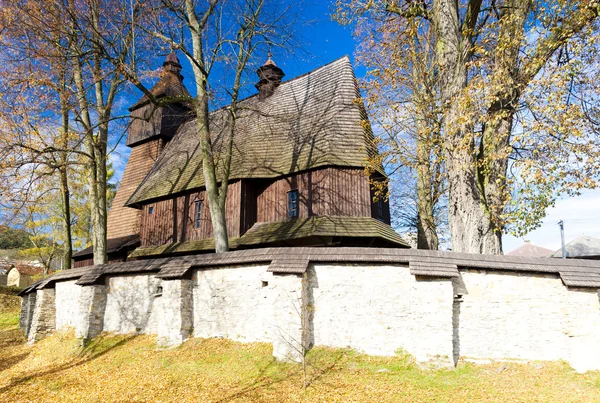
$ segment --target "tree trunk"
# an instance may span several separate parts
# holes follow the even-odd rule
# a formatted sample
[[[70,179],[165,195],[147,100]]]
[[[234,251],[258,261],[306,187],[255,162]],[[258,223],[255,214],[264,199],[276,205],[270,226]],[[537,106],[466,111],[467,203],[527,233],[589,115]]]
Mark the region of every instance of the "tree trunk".
[[[64,234],[64,238],[63,249],[64,247],[63,264],[62,269],[65,270],[71,269],[72,255],[72,235],[71,220],[70,197],[70,193],[68,183],[67,168],[65,164],[59,171],[61,186],[61,192],[63,208]]]
[[[69,112],[68,95],[66,89],[66,69],[69,62],[65,59],[64,68],[61,77],[60,100],[60,104],[62,115],[62,131],[60,141],[60,146],[63,150],[59,154],[59,162],[60,190],[62,199],[63,215],[63,229],[64,233],[63,254],[63,260],[62,269],[65,270],[71,269],[73,249],[72,248],[72,228],[71,217],[70,192],[68,178],[69,156],[67,151],[69,146],[68,137],[69,139]]]
[[[201,20],[199,20],[192,0],[185,0],[186,14],[191,33],[193,59],[191,63],[196,84],[197,94],[195,105],[197,126],[202,155],[203,174],[211,219],[216,253],[225,252],[229,250],[227,229],[226,224],[225,207],[221,208],[216,162],[213,154],[208,107],[209,96],[208,91],[208,74],[205,69],[202,39],[202,31],[208,18],[212,13],[217,2],[212,0]]]
[[[106,181],[107,176],[106,163],[106,142],[107,128],[100,128],[99,133],[99,143],[96,148],[95,153],[95,167],[96,173],[95,178],[96,194],[95,211],[93,211],[94,223],[93,229],[95,241],[94,246],[94,265],[107,263],[107,215],[106,194],[107,190]]]
[[[431,145],[418,138],[417,151],[417,210],[418,214],[417,221],[417,248],[422,249],[437,250],[439,247],[439,242],[436,225],[434,211],[434,199],[432,193],[432,183],[434,179],[432,174],[430,157]]]
[[[485,212],[486,207],[482,202],[478,184],[478,178],[474,168],[474,160],[470,150],[447,150],[446,155],[446,164],[449,194],[448,218],[452,237],[452,243],[453,251],[461,252],[498,254],[502,253],[501,234],[495,228],[489,217]]]
[[[449,195],[448,217],[454,251],[462,252],[498,254],[502,252],[501,235],[494,226],[487,213],[478,184],[479,178],[474,153],[474,124],[463,118],[464,108],[461,98],[468,82],[467,65],[472,53],[472,43],[469,34],[475,28],[482,1],[471,0],[468,5],[463,24],[459,24],[458,3],[452,0],[435,0],[433,4],[433,24],[436,37],[436,51],[437,63],[440,70],[440,85],[443,103],[446,109],[443,123],[445,134],[444,149]]]

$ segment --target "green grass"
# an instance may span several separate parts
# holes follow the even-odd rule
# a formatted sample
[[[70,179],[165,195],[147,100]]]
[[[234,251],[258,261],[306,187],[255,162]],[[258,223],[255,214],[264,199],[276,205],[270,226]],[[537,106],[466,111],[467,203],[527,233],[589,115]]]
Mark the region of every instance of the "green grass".
[[[12,312],[6,313],[0,312],[0,331],[5,330],[13,329],[17,327],[18,327],[19,319],[19,313],[17,312]]]
[[[28,346],[18,329],[13,315],[11,328],[0,330],[0,401],[73,402],[301,402],[542,402],[600,402],[600,373],[577,374],[564,362],[500,363],[481,365],[462,363],[455,369],[423,369],[410,356],[401,352],[395,357],[374,357],[343,349],[315,348],[308,354],[307,389],[303,388],[303,374],[300,365],[273,361],[272,347],[265,343],[239,343],[221,339],[193,339],[174,349],[157,349],[154,336],[102,335],[83,348],[71,334],[61,333],[49,337],[33,346]]]

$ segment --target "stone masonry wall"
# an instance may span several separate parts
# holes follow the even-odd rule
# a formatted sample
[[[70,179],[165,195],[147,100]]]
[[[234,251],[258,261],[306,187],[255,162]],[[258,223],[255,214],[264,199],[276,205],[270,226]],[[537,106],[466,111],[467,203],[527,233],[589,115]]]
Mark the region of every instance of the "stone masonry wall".
[[[103,329],[110,332],[123,333],[139,333],[156,334],[158,329],[158,319],[161,315],[162,309],[161,303],[162,297],[156,293],[161,285],[161,280],[156,279],[154,275],[128,275],[107,278],[107,293]]]
[[[55,319],[56,315],[55,304],[55,289],[51,288],[36,291],[35,306],[29,331],[27,335],[29,343],[33,343],[44,338],[45,337],[55,331]]]
[[[104,331],[123,333],[149,333],[158,335],[158,343],[163,346],[178,345],[190,337],[220,337],[247,342],[259,341],[272,343],[274,357],[286,360],[298,360],[305,349],[315,345],[352,348],[372,355],[392,355],[401,349],[415,356],[418,361],[431,361],[452,366],[458,359],[531,360],[566,360],[578,371],[600,369],[600,301],[598,290],[566,288],[557,275],[460,269],[461,275],[457,280],[414,277],[406,265],[362,264],[317,264],[310,265],[305,275],[269,273],[267,264],[197,270],[187,279],[160,280],[149,274],[112,276],[104,279],[104,283],[79,287],[73,281],[57,282],[55,288],[46,288],[24,297],[20,324],[32,342],[66,326],[75,326],[78,338],[89,339]]]
[[[83,287],[80,291],[79,299],[78,303],[79,307],[79,311],[75,325],[76,336],[85,342],[98,335],[103,331],[107,297],[107,285],[93,285]]]
[[[597,290],[569,290],[556,275],[536,274],[499,273],[482,270],[461,270],[461,283],[457,289],[462,295],[458,304],[458,319],[455,324],[455,332],[458,355],[470,359],[568,360],[578,370],[594,365],[600,369],[600,307]]]
[[[192,281],[187,279],[179,280],[166,280],[162,282],[163,291],[161,297],[162,312],[158,321],[158,325],[157,332],[159,345],[165,347],[177,345],[188,339],[191,335],[193,327],[193,308]]]
[[[299,275],[276,275],[267,272],[268,265],[251,267],[235,267],[212,270],[200,270],[195,273],[193,281],[194,313],[194,337],[222,337],[246,342],[263,341],[275,343],[275,356],[283,359],[296,357],[301,347],[300,340],[302,335],[301,322],[301,309],[302,281]]]
[[[402,349],[415,356],[418,361],[427,361],[435,358],[450,366],[452,358],[452,309],[453,291],[451,281],[447,279],[435,280],[417,280],[406,266],[338,265],[326,265],[314,264],[309,270],[310,287],[312,294],[311,299],[314,306],[313,332],[315,345],[353,348],[374,355],[393,355],[398,349]]]
[[[75,284],[75,280],[56,283],[56,297],[55,301],[56,307],[56,330],[62,330],[68,327],[74,328],[79,321],[80,309],[79,303],[81,295],[81,286]]]
[[[19,328],[24,331],[25,336],[28,337],[32,322],[35,310],[37,293],[33,292],[22,296],[21,311],[19,322]]]

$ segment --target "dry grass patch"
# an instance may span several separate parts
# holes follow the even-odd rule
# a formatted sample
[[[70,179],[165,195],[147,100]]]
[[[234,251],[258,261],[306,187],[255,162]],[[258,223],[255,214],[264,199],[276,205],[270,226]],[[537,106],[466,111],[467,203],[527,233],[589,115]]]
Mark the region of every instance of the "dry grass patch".
[[[60,333],[31,346],[26,345],[19,331],[12,327],[0,329],[0,401],[21,402],[247,402],[311,402],[316,401],[339,402],[560,402],[600,402],[600,373],[577,374],[565,363],[496,364],[486,365],[462,364],[455,370],[425,370],[418,367],[406,356],[383,358],[370,357],[350,351],[318,348],[312,351],[308,358],[311,365],[308,375],[310,386],[304,391],[300,365],[276,363],[271,356],[271,346],[263,343],[246,344],[216,339],[194,339],[177,348],[162,350],[156,349],[154,336],[102,335],[85,348],[80,348],[72,334]]]
[[[4,287],[0,286],[0,314],[12,313],[16,313],[20,312],[21,298],[16,295],[19,290],[13,287]]]

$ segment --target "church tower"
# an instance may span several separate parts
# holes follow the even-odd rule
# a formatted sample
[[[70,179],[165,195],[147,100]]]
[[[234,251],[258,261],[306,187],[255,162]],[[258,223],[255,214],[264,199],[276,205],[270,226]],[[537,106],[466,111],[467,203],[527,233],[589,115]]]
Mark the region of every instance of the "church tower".
[[[131,118],[126,145],[132,148],[131,153],[120,184],[108,215],[108,239],[128,237],[139,235],[140,215],[140,210],[123,206],[147,174],[162,151],[167,142],[170,141],[183,121],[192,112],[188,102],[190,95],[183,83],[181,72],[182,67],[176,55],[172,53],[166,57],[159,80],[150,91],[157,100],[166,101],[168,105],[162,106],[157,106],[145,95],[129,109],[131,113]]]

